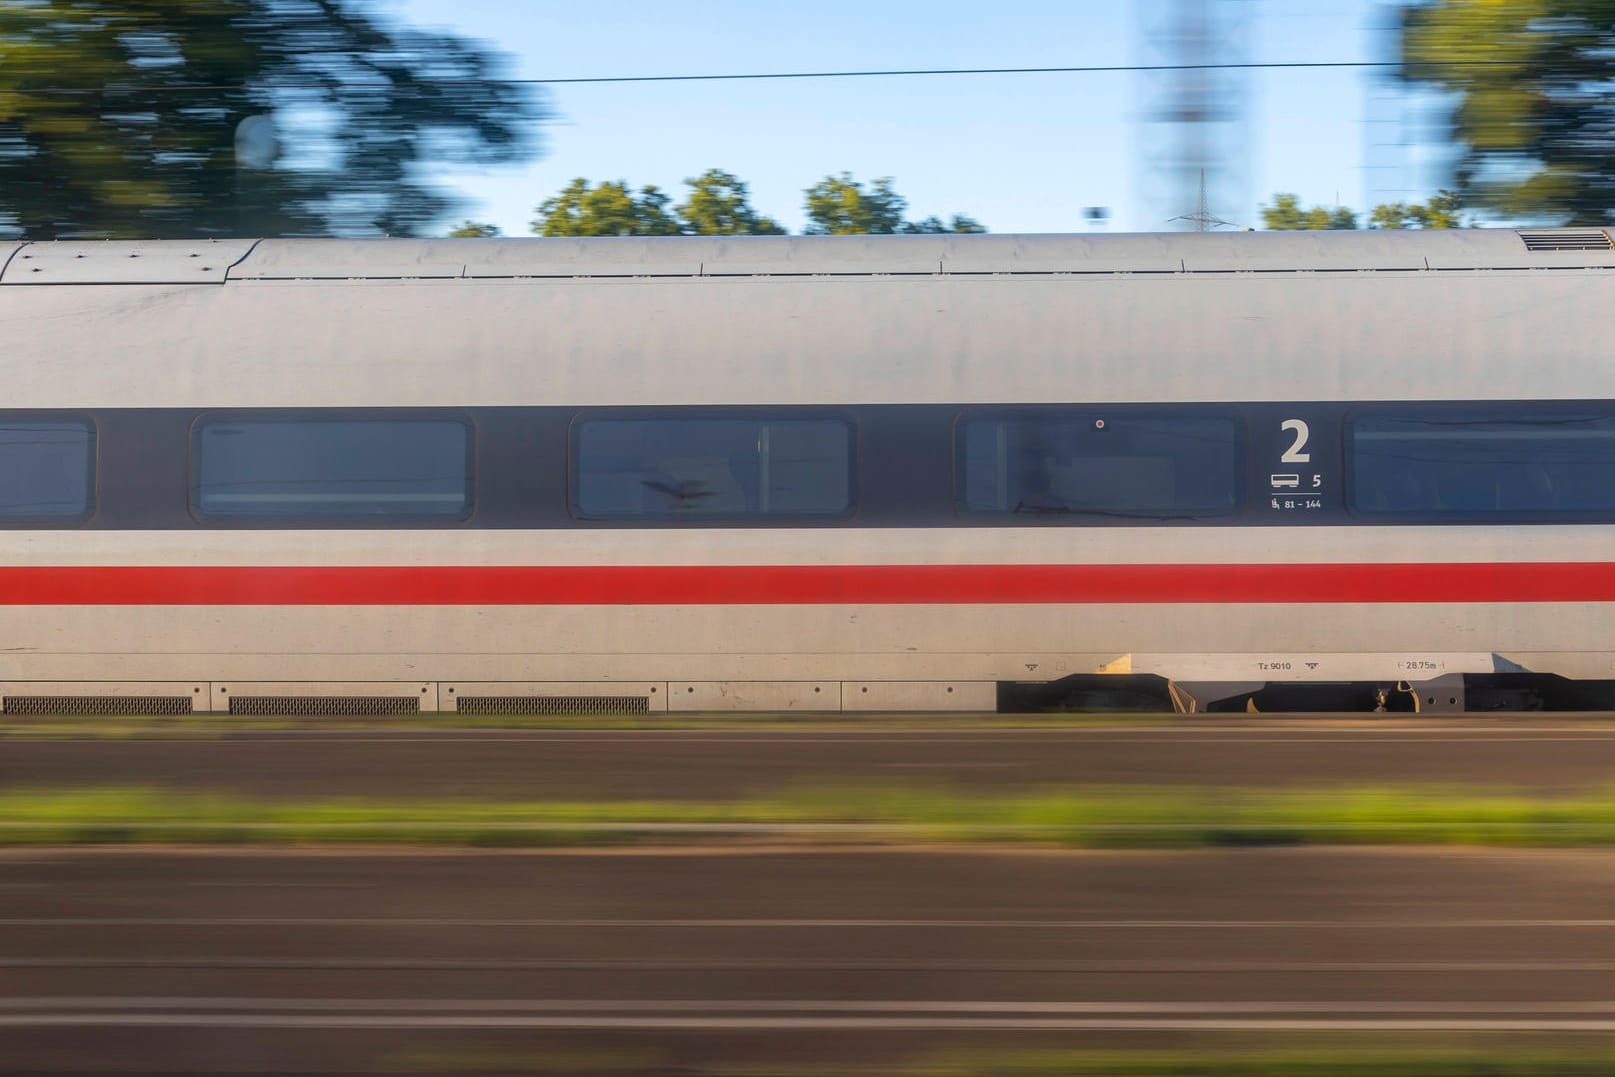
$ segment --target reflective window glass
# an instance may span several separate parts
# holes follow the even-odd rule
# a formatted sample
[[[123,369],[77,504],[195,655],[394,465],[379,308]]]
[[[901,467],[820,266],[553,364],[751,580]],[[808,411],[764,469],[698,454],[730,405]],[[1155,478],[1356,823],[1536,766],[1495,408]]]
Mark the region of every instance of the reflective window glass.
[[[1557,410],[1515,406],[1466,409],[1432,408],[1424,412],[1365,414],[1352,419],[1347,430],[1352,508],[1363,514],[1532,518],[1536,516],[1615,516],[1615,410]]]
[[[961,512],[1081,520],[1085,518],[1192,518],[1231,514],[1239,506],[1243,472],[1240,428],[1234,417],[1191,413],[1138,415],[1099,409],[1047,410],[1006,415],[966,414],[957,428],[958,466],[957,496]]]
[[[852,508],[852,428],[840,418],[722,418],[583,419],[574,424],[571,498],[574,514],[584,518],[736,518],[774,516],[841,516]]]
[[[13,523],[34,521],[45,522],[82,520],[93,513],[96,445],[95,427],[83,418],[52,419],[34,416],[0,415],[0,519]]]
[[[315,521],[334,518],[461,519],[469,514],[472,504],[472,434],[469,424],[456,420],[421,418],[375,418],[315,417],[301,413],[284,417],[209,417],[197,423],[193,436],[191,503],[199,517],[217,520],[262,519]]]

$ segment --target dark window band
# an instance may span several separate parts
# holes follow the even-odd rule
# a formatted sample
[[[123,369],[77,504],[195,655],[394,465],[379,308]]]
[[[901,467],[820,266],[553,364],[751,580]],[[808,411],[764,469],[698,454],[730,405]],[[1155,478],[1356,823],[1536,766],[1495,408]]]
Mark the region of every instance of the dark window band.
[[[279,414],[209,415],[197,421],[192,432],[190,504],[198,519],[215,522],[341,520],[451,521],[465,519],[472,512],[473,438],[470,423],[453,418],[336,416],[305,412]]]
[[[1615,519],[1615,408],[1508,406],[1376,410],[1355,415],[1346,426],[1351,474],[1350,506],[1361,515],[1380,518],[1435,519]]]
[[[1071,407],[1009,413],[965,412],[957,424],[956,444],[957,507],[961,513],[1071,523],[1112,519],[1177,519],[1227,516],[1240,507],[1246,467],[1239,422],[1235,416],[1187,412],[1180,414],[1142,414],[1119,409]]]
[[[845,516],[853,508],[853,425],[840,417],[764,417],[726,415],[707,417],[629,418],[581,418],[572,427],[570,503],[573,514],[584,520],[742,520],[750,518],[820,518]]]
[[[1016,528],[1031,526],[1266,526],[1615,524],[1615,400],[1497,402],[1276,402],[1167,404],[740,406],[249,409],[113,408],[0,412],[0,529],[79,527],[122,532],[222,527],[346,529],[438,527],[551,530],[623,527]]]
[[[89,519],[95,508],[96,429],[88,419],[76,416],[0,413],[0,521],[9,526],[33,524],[69,524]]]

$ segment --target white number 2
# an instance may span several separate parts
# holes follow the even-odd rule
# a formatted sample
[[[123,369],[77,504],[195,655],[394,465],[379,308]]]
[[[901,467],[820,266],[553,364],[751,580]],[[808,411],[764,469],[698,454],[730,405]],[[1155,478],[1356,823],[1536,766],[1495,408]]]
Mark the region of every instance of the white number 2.
[[[1286,419],[1281,424],[1281,431],[1294,432],[1295,440],[1280,458],[1282,463],[1310,463],[1310,453],[1302,451],[1309,439],[1309,427],[1305,421],[1298,419]]]

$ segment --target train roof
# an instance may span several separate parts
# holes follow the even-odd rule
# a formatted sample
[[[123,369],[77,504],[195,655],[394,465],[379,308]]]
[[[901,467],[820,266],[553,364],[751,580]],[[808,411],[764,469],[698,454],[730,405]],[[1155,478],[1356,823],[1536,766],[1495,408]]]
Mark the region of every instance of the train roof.
[[[1083,235],[999,235],[442,239],[229,239],[190,241],[110,241],[0,242],[0,285],[81,284],[224,284],[232,281],[641,277],[1022,275],[1268,273],[1615,268],[1615,244],[1606,230],[1582,228]]]

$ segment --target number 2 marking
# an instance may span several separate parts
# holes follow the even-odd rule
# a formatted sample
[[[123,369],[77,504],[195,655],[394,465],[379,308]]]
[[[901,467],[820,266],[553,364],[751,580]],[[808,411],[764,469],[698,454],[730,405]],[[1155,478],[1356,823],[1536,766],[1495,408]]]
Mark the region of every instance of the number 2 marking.
[[[1287,419],[1281,422],[1281,431],[1294,432],[1295,440],[1280,458],[1282,463],[1305,463],[1310,462],[1310,454],[1302,451],[1309,439],[1309,427],[1305,421],[1298,419]]]

